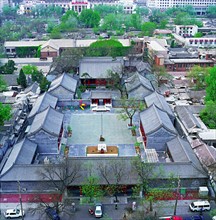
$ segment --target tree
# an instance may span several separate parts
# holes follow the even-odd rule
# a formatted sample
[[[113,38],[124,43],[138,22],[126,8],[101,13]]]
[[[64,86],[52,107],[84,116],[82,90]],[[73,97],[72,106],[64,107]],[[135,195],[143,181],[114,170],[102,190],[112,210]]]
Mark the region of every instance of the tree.
[[[40,85],[39,83],[41,93],[43,93],[47,91],[48,91],[50,84],[50,83],[45,76],[43,76],[40,82]]]
[[[208,6],[207,11],[206,10],[207,17],[212,18],[216,18],[216,5],[211,5],[213,6]]]
[[[67,49],[62,52],[60,56],[54,59],[52,64],[50,68],[50,72],[52,69],[59,74],[61,74],[65,72],[67,73],[71,72],[73,73],[77,73],[77,69],[79,64],[79,60],[82,58],[84,53],[82,48],[70,48],[72,49]]]
[[[4,64],[4,65],[0,67],[0,74],[13,74],[14,70],[18,70],[17,69],[15,66],[15,62],[12,60],[8,60],[8,62]]]
[[[87,171],[88,175],[83,183],[81,187],[82,191],[82,192],[86,197],[84,201],[84,202],[92,204],[94,202],[93,199],[97,199],[103,196],[104,192],[103,192],[101,187],[99,184],[99,177],[95,174],[95,170],[93,169],[93,165],[91,162],[87,162],[85,165],[85,167]]]
[[[21,87],[25,89],[27,87],[27,83],[26,76],[21,68],[19,75],[18,79],[17,77],[17,82],[20,86],[21,84]]]
[[[208,101],[213,100],[211,101],[216,102],[216,67],[213,67],[208,69],[208,73],[205,78],[205,81],[207,85],[206,90],[206,95],[205,100]]]
[[[144,109],[144,103],[138,100],[132,98],[128,99],[124,98],[121,101],[121,110],[119,112],[119,119],[121,119],[125,121],[129,119],[129,121],[130,121],[128,125],[131,126],[133,126],[133,121],[132,121],[134,114],[138,111],[140,111]]]
[[[136,7],[135,11],[137,12],[135,13],[141,16],[147,16],[149,13],[149,9],[146,7],[138,7],[140,6]]]
[[[69,159],[66,155],[65,159],[59,160],[57,164],[53,164],[49,163],[45,164],[43,169],[39,171],[38,171],[40,176],[45,180],[47,181],[50,187],[50,189],[54,188],[58,191],[58,195],[53,202],[57,213],[59,213],[60,202],[60,198],[61,198],[63,194],[67,193],[67,187],[71,185],[72,185],[73,182],[78,180],[81,176],[80,172],[81,168],[82,167],[80,162],[76,160]],[[63,208],[62,206],[63,210],[64,212],[64,206]],[[48,206],[48,204],[45,205]]]
[[[10,105],[5,105],[0,102],[0,125],[3,126],[5,121],[8,121],[11,117],[12,112],[11,112],[12,110]]]
[[[158,86],[160,87],[163,82],[163,80],[167,81],[166,80],[170,81],[173,77],[169,74],[167,72],[165,67],[163,66],[158,66],[154,65],[152,69]]]
[[[194,66],[193,66],[187,76],[190,80],[190,84],[195,90],[199,90],[207,88],[206,87],[206,83],[205,79],[208,74],[208,68],[201,67],[197,65],[196,65]]]
[[[124,160],[110,160],[110,162],[108,164],[105,160],[105,162],[101,162],[98,164],[98,168],[100,175],[105,181],[107,185],[106,190],[110,195],[114,195],[115,197],[115,201],[113,202],[118,202],[117,194],[122,191],[121,182],[123,177],[127,174],[125,162]]]
[[[121,6],[115,6],[107,5],[97,4],[99,5],[95,5],[94,8],[95,11],[99,12],[100,15],[103,19],[106,15],[111,14],[119,14],[117,13],[123,14],[123,7]]]
[[[200,112],[200,116],[203,122],[211,129],[216,129],[216,102],[215,102],[211,100],[212,101],[207,101],[205,108]]]
[[[199,38],[203,37],[203,33],[201,32],[197,32],[194,36],[195,38]]]
[[[128,49],[128,48],[123,46],[118,40],[113,39],[109,39],[107,40],[99,40],[91,44],[87,49],[85,53],[85,56],[109,56],[114,57],[123,56],[126,52]]]
[[[179,12],[176,16],[174,20],[174,24],[177,25],[198,25],[196,26],[201,27],[203,26],[202,21],[198,20],[190,15],[186,12]]]
[[[156,28],[157,27],[155,23],[153,22],[146,22],[142,24],[141,29],[144,36],[152,36],[154,31]]]
[[[124,85],[122,83],[122,73],[123,75],[122,71],[124,70],[121,69],[119,70],[115,70],[117,71],[112,70],[108,70],[108,78],[107,76],[108,80],[107,87],[112,89],[116,89],[120,91],[121,95],[121,97],[124,97],[125,95],[125,91],[126,93]]]
[[[152,22],[156,24],[158,24],[162,21],[161,20],[167,19],[167,15],[159,9],[154,9],[150,12],[152,12],[150,16],[149,17],[150,22]]]
[[[29,75],[31,75],[31,78],[33,82],[38,82],[40,84],[42,80],[44,77],[42,71],[39,71],[37,66],[31,65],[25,65],[27,66],[23,66],[22,69],[24,73],[24,74]]]
[[[2,77],[1,75],[0,77],[0,92],[2,92],[6,90],[7,90],[7,84]]]
[[[96,11],[91,10],[93,9],[84,9],[86,10],[82,10],[80,14],[79,19],[85,26],[86,28],[90,28],[97,27],[99,26],[100,18],[100,16],[98,12]]]
[[[103,194],[103,192],[99,184],[99,178],[95,176],[91,176],[87,177],[85,182],[83,184],[81,188],[82,188],[82,191],[83,195],[87,197],[87,203],[93,204],[91,203],[95,202],[93,200],[95,197],[96,199],[100,198]]]

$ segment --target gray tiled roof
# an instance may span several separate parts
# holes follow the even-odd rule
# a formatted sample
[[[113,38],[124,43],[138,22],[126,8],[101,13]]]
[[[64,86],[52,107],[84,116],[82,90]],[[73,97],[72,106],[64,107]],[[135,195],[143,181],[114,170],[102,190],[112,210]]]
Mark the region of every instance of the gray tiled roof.
[[[17,81],[18,75],[12,74],[1,74],[1,75],[3,79],[7,84],[9,86],[17,86],[18,85]]]
[[[40,85],[36,82],[33,83],[33,84],[27,87],[24,91],[24,93],[28,93],[31,92],[35,94],[37,93],[39,86]]]
[[[86,77],[81,75],[85,74],[83,73],[88,73],[91,79],[92,78],[94,79],[99,78],[108,78],[108,70],[114,71],[120,73],[122,72],[123,62],[123,58],[119,57],[120,58],[105,57],[85,57],[80,60],[79,69],[79,74],[81,79],[83,79]]]
[[[39,96],[34,104],[32,109],[29,115],[28,116],[29,118],[42,111],[49,106],[52,106],[50,107],[55,108],[58,100],[59,99],[53,96],[47,92]]]
[[[129,93],[130,92],[133,90],[134,90],[141,86],[151,91],[155,91],[154,90],[150,81],[146,78],[141,75],[137,72],[135,74],[127,79],[127,83],[125,84],[127,92]]]
[[[63,74],[57,78],[53,80],[50,86],[49,91],[52,91],[58,87],[61,86],[68,90],[68,91],[75,92],[76,90],[77,84],[77,80],[72,77],[68,74],[65,73]]]
[[[177,137],[172,140],[168,142],[167,143],[168,148],[171,155],[175,163],[176,162],[191,162],[197,169],[202,170],[204,169],[202,167],[199,160],[193,150],[190,144],[185,140],[179,137]]]
[[[170,173],[174,173],[182,179],[186,178],[187,179],[191,179],[208,178],[208,175],[200,170],[194,167],[192,163],[184,162],[177,163],[155,163],[155,170],[153,173],[160,172],[163,178],[170,178]],[[41,176],[40,173],[44,171],[43,165],[42,164],[38,165],[21,165],[23,166],[14,165],[12,169],[5,175],[1,177],[1,181],[15,181],[19,180],[26,181],[44,181]],[[81,158],[69,158],[69,167],[68,172],[70,173],[73,166],[70,164],[76,162],[76,161],[81,164],[80,178],[76,179],[75,180],[72,185],[82,185],[86,178],[89,174],[89,169],[97,176],[99,175],[99,171],[97,168],[99,163],[103,163],[107,165],[109,170],[110,164],[112,164],[113,158],[103,157],[103,161],[101,158],[93,158],[83,157]],[[119,184],[124,184],[128,185],[133,184],[137,184],[139,179],[131,164],[131,160],[133,160],[133,157],[118,157],[114,160],[121,162],[122,158],[126,172]],[[100,183],[101,185],[106,184],[103,178],[99,178]],[[165,171],[161,173],[161,168]],[[111,177],[111,182],[114,181]],[[127,174],[130,173],[130,175]]]
[[[174,117],[174,114],[167,102],[163,95],[162,95],[155,91],[156,92],[152,93],[148,96],[147,96],[144,98],[148,108],[150,106],[153,104],[154,104],[160,108],[161,109],[165,111],[170,115]]]
[[[12,150],[7,160],[1,173],[1,175],[2,175],[8,171],[14,164],[22,165],[31,164],[33,160],[37,148],[37,144],[35,143],[34,143],[26,138],[20,142],[14,145]]]
[[[29,131],[27,135],[28,136],[34,135],[36,133],[40,130],[42,129],[54,136],[59,136],[63,120],[63,114],[55,110],[51,107],[50,106],[46,108],[46,109],[39,113],[35,116]]]
[[[139,73],[142,72],[146,71],[147,72],[151,72],[151,66],[149,65],[150,64],[142,61],[140,61],[136,66],[136,68]]]
[[[199,128],[201,127],[199,123],[190,110],[190,109],[185,106],[176,106],[175,109],[176,112],[181,121],[185,127],[188,131],[191,129],[195,128]]]
[[[144,128],[146,134],[148,134],[152,133],[161,127],[163,127],[167,130],[173,133],[176,133],[176,131],[167,113],[164,111],[160,109],[153,104],[148,108],[141,112],[140,113],[140,119]]]

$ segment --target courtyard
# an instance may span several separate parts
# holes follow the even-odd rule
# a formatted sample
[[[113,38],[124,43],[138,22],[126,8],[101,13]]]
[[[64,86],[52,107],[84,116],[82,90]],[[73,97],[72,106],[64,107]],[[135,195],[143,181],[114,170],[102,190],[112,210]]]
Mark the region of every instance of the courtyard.
[[[119,119],[117,113],[112,113],[108,112],[98,113],[97,112],[91,113],[79,112],[81,113],[74,113],[72,112],[70,116],[69,123],[72,129],[72,136],[67,138],[67,146],[69,146],[69,157],[86,156],[86,146],[96,146],[102,143],[108,146],[119,146],[119,156],[132,156],[136,155],[136,150],[135,152],[134,144],[136,141],[136,136],[132,136],[131,130],[127,128],[128,121],[124,121]],[[100,136],[102,135],[104,139],[105,137],[105,141],[100,141]]]

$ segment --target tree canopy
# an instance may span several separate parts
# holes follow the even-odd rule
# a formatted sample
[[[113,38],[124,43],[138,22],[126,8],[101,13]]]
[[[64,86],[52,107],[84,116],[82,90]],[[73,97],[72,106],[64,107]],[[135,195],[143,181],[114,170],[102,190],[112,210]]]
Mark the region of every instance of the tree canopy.
[[[89,48],[87,48],[86,53],[85,55],[88,56],[113,56],[111,57],[123,56],[127,50],[129,48],[123,47],[123,45],[117,40],[113,39],[109,39],[107,40],[99,40],[91,44]]]
[[[209,68],[208,71],[209,74],[206,76],[205,81],[207,85],[206,91],[206,95],[205,100],[208,101],[213,100],[211,101],[216,102],[216,67],[211,67],[213,68]]]
[[[84,9],[86,10],[82,10],[79,17],[79,20],[83,23],[86,28],[90,28],[97,27],[99,24],[100,20],[100,16],[98,12],[94,10],[90,9]]]
[[[9,105],[5,105],[0,102],[0,124],[1,126],[5,124],[3,123],[11,118],[11,106]]]
[[[157,27],[155,23],[153,22],[146,22],[142,24],[141,29],[144,36],[152,36],[154,31],[156,28]]]

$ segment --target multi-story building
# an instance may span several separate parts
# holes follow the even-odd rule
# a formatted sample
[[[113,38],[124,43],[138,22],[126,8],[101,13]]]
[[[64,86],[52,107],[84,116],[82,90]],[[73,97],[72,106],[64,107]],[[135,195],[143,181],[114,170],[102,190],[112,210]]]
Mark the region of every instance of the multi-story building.
[[[200,15],[205,14],[207,7],[211,5],[215,5],[216,4],[216,0],[204,0],[206,1],[200,0],[147,0],[147,7],[153,8],[157,8],[164,9],[174,7],[183,7],[187,5],[189,5],[193,6],[197,13],[198,14]]]
[[[175,33],[181,36],[186,37],[191,37],[195,35],[198,31],[198,26],[196,25],[176,25],[175,28]]]

